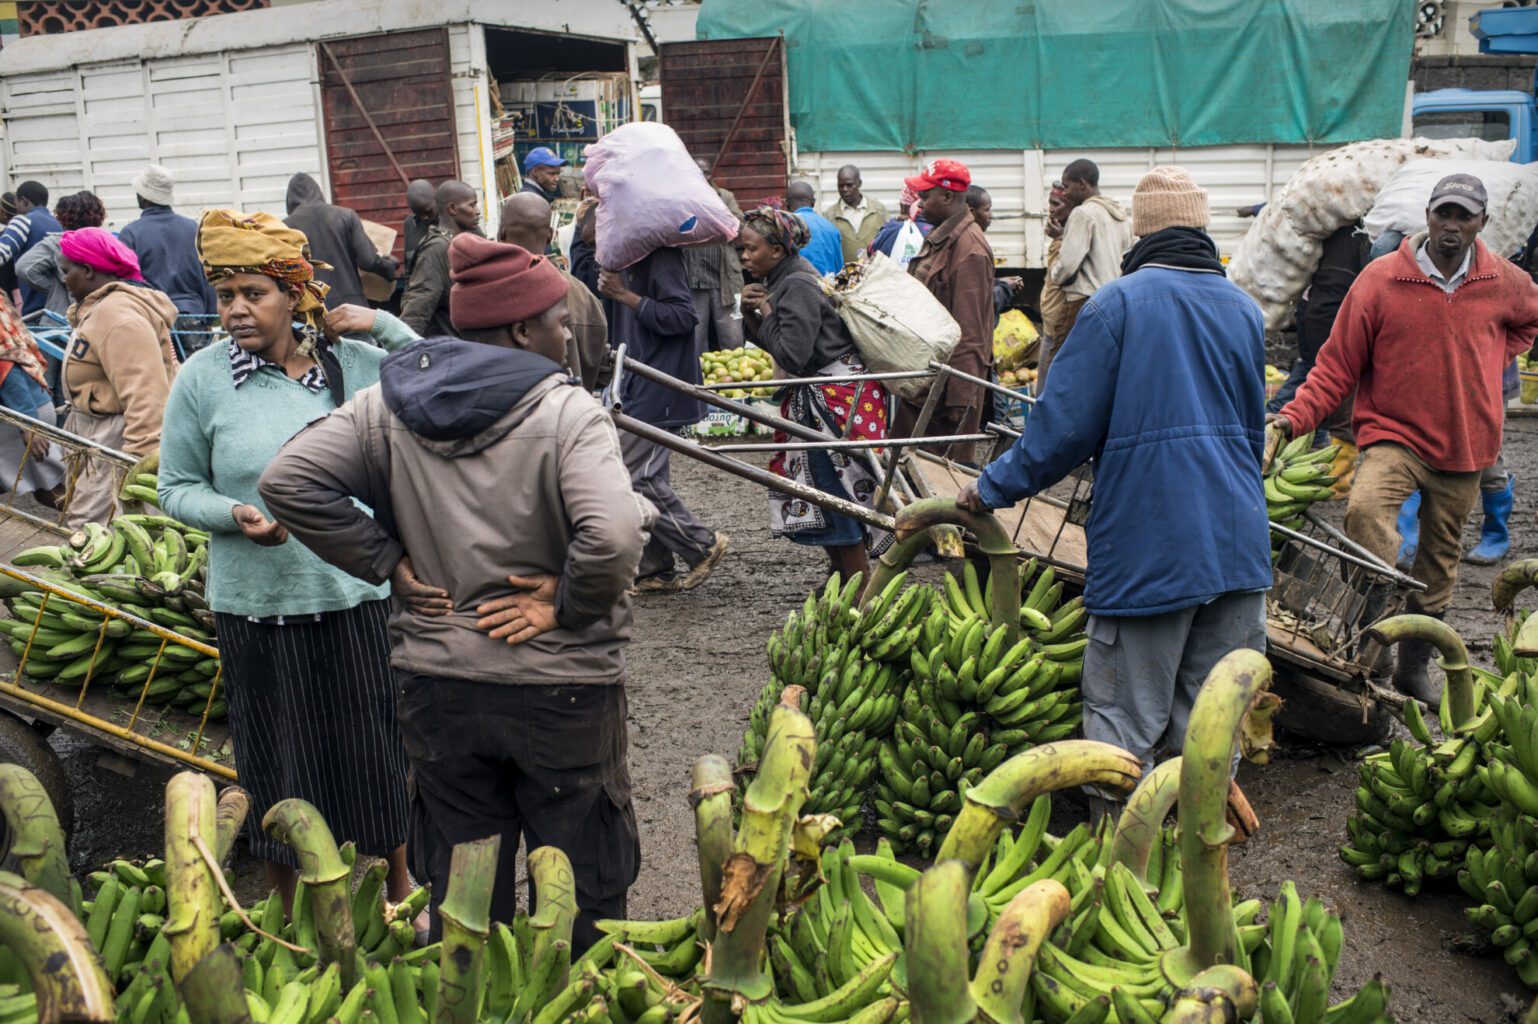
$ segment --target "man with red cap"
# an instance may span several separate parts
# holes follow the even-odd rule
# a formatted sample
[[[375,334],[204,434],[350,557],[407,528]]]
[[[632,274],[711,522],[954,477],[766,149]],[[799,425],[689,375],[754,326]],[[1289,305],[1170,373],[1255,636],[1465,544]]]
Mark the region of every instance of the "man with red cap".
[[[961,328],[961,337],[948,362],[955,369],[980,378],[987,378],[993,364],[992,338],[995,320],[993,296],[993,252],[965,200],[971,180],[967,166],[955,160],[941,159],[931,162],[921,174],[906,178],[904,183],[918,194],[923,217],[935,226],[907,268],[948,310]],[[975,433],[980,427],[987,397],[981,385],[954,378],[948,382],[923,436],[938,436]],[[893,434],[900,437],[914,437],[923,401],[903,400],[898,407]],[[975,444],[937,446],[936,453],[960,461],[973,462]]]
[[[449,247],[451,317],[460,336],[417,339],[381,362],[380,382],[293,438],[266,469],[259,488],[274,518],[323,559],[362,579],[381,583],[403,566],[389,632],[399,687],[397,715],[412,770],[412,873],[432,881],[434,931],[455,843],[502,835],[492,917],[510,923],[516,909],[518,847],[557,846],[572,860],[579,916],[574,944],[582,949],[597,939],[595,920],[626,917],[626,894],[638,871],[639,847],[626,758],[625,646],[631,631],[631,587],[654,512],[631,488],[614,427],[598,403],[560,368],[568,345],[567,281],[549,259],[466,232],[456,236]]]

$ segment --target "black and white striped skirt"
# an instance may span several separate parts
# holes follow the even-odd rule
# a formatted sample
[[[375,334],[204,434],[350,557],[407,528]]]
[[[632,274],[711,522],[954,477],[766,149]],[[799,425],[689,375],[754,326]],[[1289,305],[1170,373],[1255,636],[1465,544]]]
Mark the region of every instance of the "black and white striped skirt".
[[[351,839],[363,855],[383,856],[404,842],[407,830],[406,759],[395,716],[395,694],[386,628],[389,603],[383,600],[278,625],[220,612],[216,619],[239,783],[250,795],[247,837],[255,856],[296,867],[299,863],[289,847],[266,836],[260,820],[272,805],[288,797],[302,798],[319,809],[339,845]]]

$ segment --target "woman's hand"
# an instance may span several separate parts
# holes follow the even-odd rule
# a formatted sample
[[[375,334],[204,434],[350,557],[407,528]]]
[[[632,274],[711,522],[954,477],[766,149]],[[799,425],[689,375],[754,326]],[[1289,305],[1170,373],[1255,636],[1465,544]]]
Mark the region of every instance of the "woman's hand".
[[[367,333],[372,330],[376,317],[375,309],[352,304],[344,304],[326,312],[325,319],[327,327],[337,335],[352,333]]]
[[[277,546],[285,543],[288,538],[288,531],[276,522],[266,518],[256,506],[248,504],[234,506],[232,512],[233,518],[243,534],[259,546]]]
[[[744,286],[741,296],[741,305],[744,311],[751,312],[760,317],[769,315],[772,311],[769,301],[769,291],[762,283],[752,283]]]
[[[453,610],[453,602],[446,590],[424,584],[418,579],[408,556],[403,556],[392,571],[390,579],[392,595],[413,613],[431,617],[445,616]]]
[[[634,308],[640,304],[641,296],[628,288],[623,277],[620,273],[604,269],[599,273],[598,289],[601,296],[617,301]]]
[[[522,577],[509,575],[506,579],[518,591],[506,597],[484,602],[475,610],[481,617],[476,624],[477,628],[487,632],[494,639],[505,639],[510,646],[523,643],[557,627],[555,604],[560,577],[549,575]]]

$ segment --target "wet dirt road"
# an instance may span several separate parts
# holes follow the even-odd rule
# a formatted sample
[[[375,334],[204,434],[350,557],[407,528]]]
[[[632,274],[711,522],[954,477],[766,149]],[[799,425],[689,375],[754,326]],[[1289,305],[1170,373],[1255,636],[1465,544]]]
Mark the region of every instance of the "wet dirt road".
[[[824,575],[821,554],[770,537],[763,493],[751,485],[677,457],[673,476],[678,490],[709,525],[729,531],[733,548],[714,577],[694,592],[638,600],[630,658],[631,762],[644,855],[642,871],[630,897],[633,917],[660,917],[684,914],[698,902],[698,879],[687,794],[690,765],[702,752],[734,757],[748,709],[767,677],[764,644],[770,633]],[[1232,852],[1231,867],[1236,893],[1270,900],[1283,879],[1294,878],[1304,896],[1317,895],[1345,915],[1347,939],[1336,994],[1347,994],[1377,971],[1393,985],[1393,1010],[1405,1024],[1496,1024],[1530,997],[1497,954],[1462,949],[1474,933],[1461,916],[1466,900],[1453,884],[1411,900],[1378,886],[1359,883],[1336,855],[1357,780],[1351,751],[1323,751],[1283,739],[1284,747],[1270,766],[1243,768],[1240,779],[1263,823],[1258,836]],[[83,870],[117,853],[138,854],[161,849],[161,790],[167,773],[143,768],[129,780],[99,765],[95,750],[77,741],[55,737],[75,785],[78,824],[72,846],[72,861]],[[1538,485],[1538,418],[1514,418],[1507,428],[1507,460],[1518,476],[1513,557],[1538,556],[1538,493],[1523,483]],[[1474,660],[1489,664],[1489,637],[1498,624],[1487,603],[1491,570],[1464,567],[1450,620],[1468,642]],[[260,887],[254,863],[237,863],[242,892],[253,895]]]

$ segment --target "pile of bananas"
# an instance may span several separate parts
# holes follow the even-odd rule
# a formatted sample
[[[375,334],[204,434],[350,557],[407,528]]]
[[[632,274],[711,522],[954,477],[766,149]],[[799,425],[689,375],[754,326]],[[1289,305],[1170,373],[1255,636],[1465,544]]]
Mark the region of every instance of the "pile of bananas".
[[[766,744],[770,717],[788,685],[803,688],[809,702],[804,709],[813,722],[818,745],[806,813],[836,815],[842,823],[841,836],[855,833],[862,822],[862,802],[877,766],[876,754],[879,741],[889,733],[899,713],[899,699],[909,654],[934,593],[922,584],[904,588],[906,574],[900,574],[863,607],[857,603],[864,577],[858,573],[845,583],[835,573],[820,592],[809,594],[801,610],[792,612],[767,644],[771,675],[753,708],[738,756],[738,769],[751,777]]]
[[[163,515],[122,514],[108,526],[90,522],[63,545],[36,547],[19,553],[12,561],[63,589],[210,645],[214,643],[213,619],[203,595],[208,565],[208,536]],[[25,654],[27,675],[73,686],[90,677],[125,687],[142,688],[147,681],[146,702],[200,711],[207,704],[211,718],[223,717],[227,709],[222,697],[211,702],[219,660],[163,639],[159,634],[54,595],[49,598],[17,581],[5,581],[14,584],[4,602],[12,618],[0,620],[0,629],[18,658]]]
[[[1082,711],[1076,687],[1088,638],[1077,632],[1087,617],[1081,598],[1058,606],[1063,589],[1050,566],[1038,575],[1034,559],[1022,566],[1018,580],[1007,581],[1022,588],[1019,637],[1011,642],[1011,629],[989,623],[993,581],[991,574],[985,591],[971,562],[966,564],[961,582],[947,572],[944,600],[930,610],[911,653],[912,678],[902,697],[901,712],[891,737],[877,750],[881,769],[875,788],[876,826],[900,854],[910,849],[929,856],[954,820],[966,785],[973,785],[1007,758],[1039,744],[1064,739],[1079,729]]]

